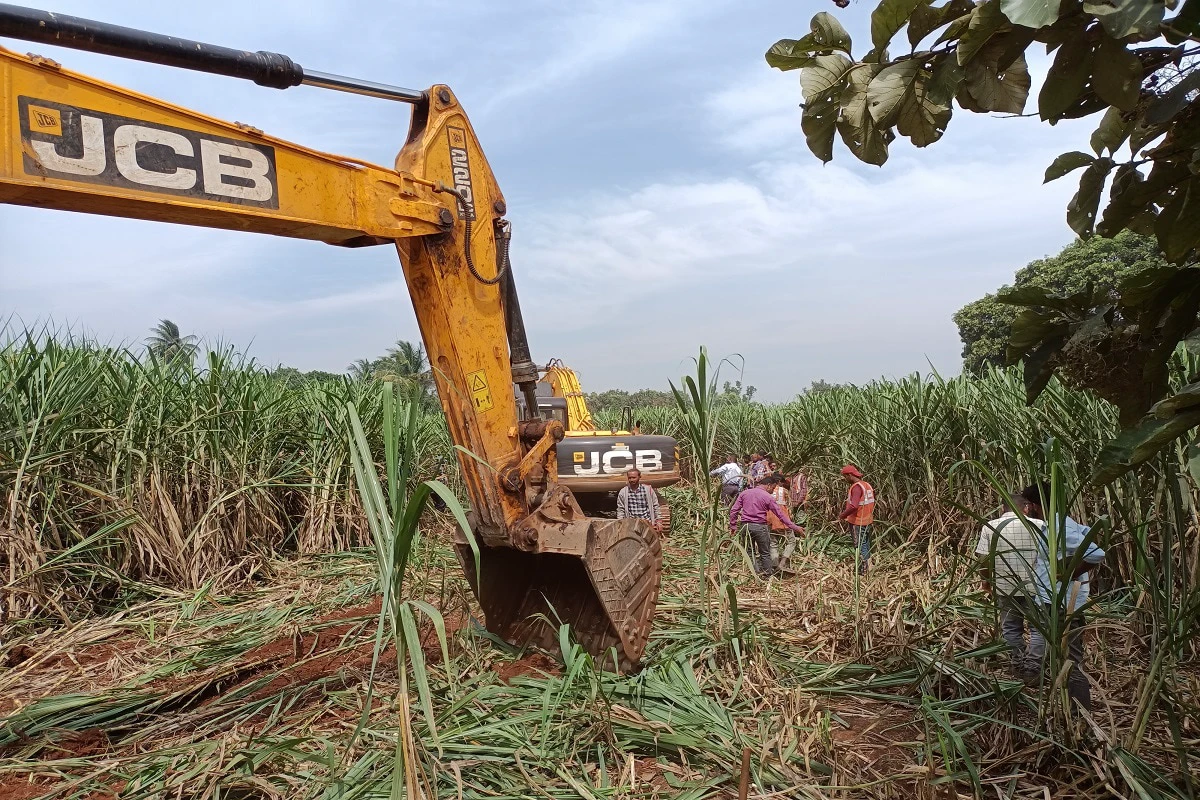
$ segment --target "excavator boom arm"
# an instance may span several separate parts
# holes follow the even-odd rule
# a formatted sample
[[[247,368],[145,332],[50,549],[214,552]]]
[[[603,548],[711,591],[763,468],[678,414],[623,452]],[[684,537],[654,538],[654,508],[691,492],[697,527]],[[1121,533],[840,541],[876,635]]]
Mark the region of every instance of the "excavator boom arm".
[[[506,204],[467,116],[448,86],[437,85],[420,92],[306,71],[283,55],[245,52],[0,4],[0,34],[247,78],[280,88],[305,82],[412,102],[414,109],[408,135],[392,169],[303,147],[265,134],[251,126],[223,121],[64,69],[51,59],[0,50],[0,202],[311,239],[344,246],[396,245],[452,440],[466,452],[458,455],[482,557],[476,564],[461,533],[456,547],[492,630],[514,642],[554,645],[557,630],[545,621],[556,616],[572,624],[582,643],[595,654],[618,648],[621,667],[635,663],[644,649],[657,596],[662,553],[654,533],[644,521],[586,519],[568,488],[558,485],[554,444],[564,436],[561,423],[518,419],[514,383],[532,402],[539,371],[531,360],[507,253],[510,226],[503,218]]]

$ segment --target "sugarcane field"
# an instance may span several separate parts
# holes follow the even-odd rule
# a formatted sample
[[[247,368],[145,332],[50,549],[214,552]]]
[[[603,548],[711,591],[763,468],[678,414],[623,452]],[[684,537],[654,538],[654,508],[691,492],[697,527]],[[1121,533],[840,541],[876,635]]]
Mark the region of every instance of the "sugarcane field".
[[[528,3],[211,3],[202,8],[117,0],[62,0],[58,8],[0,7],[0,800],[469,800],[1200,799],[1200,0],[866,0]]]

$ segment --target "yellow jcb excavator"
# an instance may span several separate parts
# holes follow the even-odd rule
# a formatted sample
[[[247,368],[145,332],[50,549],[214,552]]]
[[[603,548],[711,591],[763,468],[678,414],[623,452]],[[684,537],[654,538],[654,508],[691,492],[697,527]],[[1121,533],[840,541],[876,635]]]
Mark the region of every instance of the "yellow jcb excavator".
[[[647,521],[594,519],[584,515],[570,489],[557,480],[556,448],[565,436],[563,422],[536,416],[537,367],[531,359],[508,253],[511,225],[504,219],[505,201],[468,119],[451,89],[441,84],[421,91],[312,71],[277,53],[238,50],[0,3],[0,35],[245,79],[279,90],[305,84],[412,104],[410,127],[393,169],[312,149],[69,71],[49,58],[0,50],[0,202],[294,237],[347,247],[396,246],[453,441],[477,457],[458,456],[471,507],[470,523],[480,549],[478,569],[464,532],[456,533],[454,546],[492,632],[513,643],[556,647],[554,619],[569,622],[582,646],[603,658],[615,651],[617,668],[634,666],[644,651],[656,603],[662,562],[659,539]],[[514,384],[530,413],[519,417]]]
[[[628,408],[623,410],[621,428],[611,430],[598,429],[591,415],[577,373],[556,358],[540,370],[543,375],[537,387],[538,415],[548,419],[558,419],[565,426],[565,437],[557,447],[558,480],[574,492],[585,510],[596,513],[611,513],[615,507],[614,495],[626,482],[625,473],[631,468],[637,467],[644,482],[656,487],[672,485],[680,480],[678,443],[670,436],[642,433]]]

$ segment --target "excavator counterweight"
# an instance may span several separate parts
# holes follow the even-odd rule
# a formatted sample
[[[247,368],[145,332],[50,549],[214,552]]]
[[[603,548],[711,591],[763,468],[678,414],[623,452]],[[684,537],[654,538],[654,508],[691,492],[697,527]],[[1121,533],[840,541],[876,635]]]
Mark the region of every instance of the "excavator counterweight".
[[[282,54],[236,50],[0,3],[0,35],[241,78],[279,89],[305,84],[412,103],[411,127],[393,169],[320,152],[79,74],[40,56],[23,56],[0,47],[0,202],[310,239],[350,247],[390,244],[396,246],[453,442],[469,497],[471,531],[458,531],[454,545],[492,632],[515,644],[536,643],[555,650],[560,622],[568,622],[583,647],[621,670],[637,665],[647,642],[657,598],[662,559],[658,536],[646,520],[604,520],[585,517],[570,489],[558,481],[556,451],[565,436],[562,423],[535,418],[538,370],[531,359],[508,250],[510,231],[502,194],[466,115],[448,86],[418,91],[307,70]],[[519,416],[517,394],[533,412]]]

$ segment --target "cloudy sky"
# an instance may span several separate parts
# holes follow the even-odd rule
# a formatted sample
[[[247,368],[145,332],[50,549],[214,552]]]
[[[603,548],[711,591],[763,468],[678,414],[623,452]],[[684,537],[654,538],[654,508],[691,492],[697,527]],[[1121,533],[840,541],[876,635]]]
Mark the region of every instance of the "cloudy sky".
[[[816,11],[836,12],[857,42],[868,42],[871,0],[858,0],[843,12],[826,0],[751,2],[731,0],[647,0],[474,2],[207,0],[203,5],[85,0],[41,0],[53,10],[240,48],[283,52],[308,68],[419,88],[441,81],[453,87],[469,113],[505,194],[514,228],[513,257],[535,361],[560,357],[579,370],[587,389],[655,387],[684,372],[702,343],[714,354],[744,356],[746,380],[767,400],[786,400],[815,379],[859,382],[931,369],[957,374],[960,346],[951,316],[959,306],[1011,279],[1015,269],[1070,242],[1063,211],[1073,189],[1070,179],[1042,186],[1042,172],[1056,154],[1086,146],[1086,128],[957,113],[944,140],[924,151],[897,143],[883,169],[860,164],[839,144],[833,163],[824,166],[806,150],[801,136],[798,75],[768,69],[761,54],[778,38],[802,36]],[[7,206],[0,208],[0,316],[30,325],[49,321],[109,341],[137,342],[164,316],[208,340],[232,343],[267,364],[340,371],[357,358],[378,355],[394,340],[419,337],[393,248],[347,249],[270,237]],[[305,145],[390,165],[407,129],[408,106],[302,87],[280,92],[229,79],[2,39],[4,47],[49,55],[71,68],[226,119],[241,121]],[[1048,64],[1035,59],[1034,96]]]

